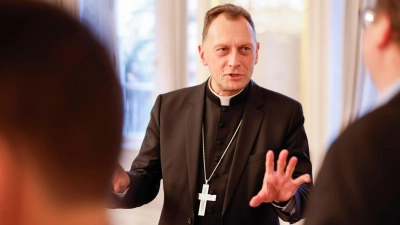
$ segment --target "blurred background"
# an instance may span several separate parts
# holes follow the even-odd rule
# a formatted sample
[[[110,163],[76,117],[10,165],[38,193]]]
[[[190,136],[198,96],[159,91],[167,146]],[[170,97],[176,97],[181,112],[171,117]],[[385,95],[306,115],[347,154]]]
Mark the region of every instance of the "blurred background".
[[[151,109],[158,94],[202,83],[208,78],[210,72],[200,64],[197,47],[200,43],[204,15],[207,10],[216,5],[229,2],[243,6],[252,14],[255,23],[257,38],[260,43],[259,60],[253,75],[253,80],[261,86],[284,94],[302,103],[306,119],[305,126],[309,141],[314,174],[316,176],[328,148],[342,130],[367,111],[371,103],[377,95],[377,90],[373,85],[363,64],[361,54],[362,31],[360,21],[360,11],[372,3],[367,0],[203,0],[41,0],[55,4],[69,12],[90,28],[109,50],[124,89],[125,110],[124,141],[120,163],[127,170],[139,150],[149,118]],[[157,198],[151,203],[137,209],[109,210],[110,220],[113,225],[126,225],[130,224],[157,225],[163,201],[162,189]]]

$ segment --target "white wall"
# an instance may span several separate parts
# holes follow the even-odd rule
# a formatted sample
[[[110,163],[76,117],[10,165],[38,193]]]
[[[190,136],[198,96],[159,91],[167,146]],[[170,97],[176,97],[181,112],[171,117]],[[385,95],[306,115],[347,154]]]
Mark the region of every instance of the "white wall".
[[[301,74],[300,61],[301,54],[300,49],[301,44],[299,35],[291,34],[282,34],[267,32],[263,33],[258,33],[257,38],[260,43],[259,57],[259,61],[254,70],[253,79],[256,83],[264,87],[288,96],[300,102],[301,95],[300,90],[300,78]]]

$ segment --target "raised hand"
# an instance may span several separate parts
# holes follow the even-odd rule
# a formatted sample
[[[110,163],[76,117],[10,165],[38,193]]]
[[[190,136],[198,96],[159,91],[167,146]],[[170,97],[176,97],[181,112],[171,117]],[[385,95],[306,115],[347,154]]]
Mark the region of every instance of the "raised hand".
[[[117,167],[115,171],[114,172],[112,179],[112,185],[114,192],[121,193],[125,192],[125,190],[127,190],[130,183],[130,179],[128,175],[121,165],[118,163],[117,162]]]
[[[297,157],[292,157],[286,167],[286,160],[288,155],[288,151],[284,149],[280,152],[279,157],[277,161],[277,168],[275,172],[274,167],[274,154],[272,150],[268,151],[266,155],[266,171],[264,176],[262,188],[257,195],[252,198],[250,202],[250,207],[256,207],[265,202],[266,203],[274,201],[285,202],[291,199],[296,192],[298,187],[304,182],[308,183],[311,182],[311,177],[307,174],[302,175],[293,180],[292,177],[297,161]]]

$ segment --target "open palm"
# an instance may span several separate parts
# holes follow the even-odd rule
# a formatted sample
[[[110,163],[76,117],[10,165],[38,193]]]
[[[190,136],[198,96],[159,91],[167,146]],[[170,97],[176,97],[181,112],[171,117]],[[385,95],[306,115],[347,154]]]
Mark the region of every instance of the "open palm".
[[[288,150],[282,150],[277,161],[277,171],[274,170],[274,153],[270,150],[266,155],[266,171],[264,176],[262,188],[257,195],[252,198],[250,202],[250,206],[255,207],[259,206],[262,203],[266,203],[274,201],[284,202],[290,200],[295,193],[296,193],[297,189],[302,183],[307,182],[305,183],[311,182],[310,176],[307,173],[293,180],[292,177],[297,161],[297,157],[292,157],[286,167],[286,161],[288,154]]]

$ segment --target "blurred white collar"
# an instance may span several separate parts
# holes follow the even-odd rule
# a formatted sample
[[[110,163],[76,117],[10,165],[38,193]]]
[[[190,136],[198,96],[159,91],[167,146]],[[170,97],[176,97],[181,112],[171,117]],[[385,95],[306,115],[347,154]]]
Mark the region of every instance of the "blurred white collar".
[[[216,93],[216,91],[215,93],[211,87],[211,77],[208,82],[208,86],[211,92],[220,99],[221,106],[229,106],[230,102],[230,99],[236,96],[241,93],[244,89],[244,88],[239,92],[231,96],[221,96]]]
[[[380,93],[373,106],[373,110],[386,104],[387,103],[400,92],[400,78],[398,78],[395,82],[390,85],[390,86]]]

